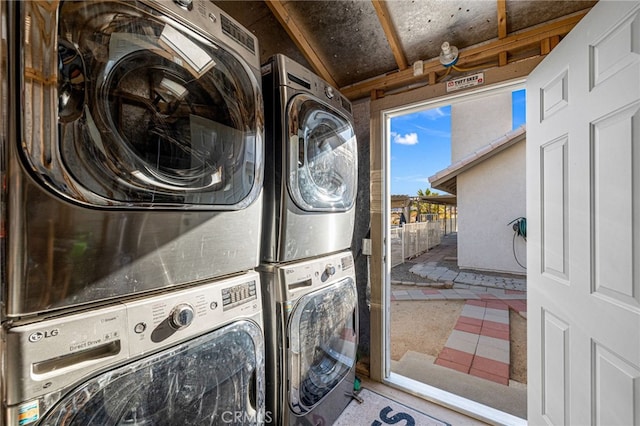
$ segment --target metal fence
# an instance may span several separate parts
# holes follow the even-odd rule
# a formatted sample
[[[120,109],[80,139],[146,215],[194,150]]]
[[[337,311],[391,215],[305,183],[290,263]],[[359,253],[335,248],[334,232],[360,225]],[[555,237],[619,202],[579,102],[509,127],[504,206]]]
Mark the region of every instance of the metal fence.
[[[406,260],[417,256],[440,244],[442,238],[445,234],[445,220],[439,220],[437,221],[423,222],[407,224],[401,227],[393,227],[391,230],[391,267],[395,266],[402,263]]]

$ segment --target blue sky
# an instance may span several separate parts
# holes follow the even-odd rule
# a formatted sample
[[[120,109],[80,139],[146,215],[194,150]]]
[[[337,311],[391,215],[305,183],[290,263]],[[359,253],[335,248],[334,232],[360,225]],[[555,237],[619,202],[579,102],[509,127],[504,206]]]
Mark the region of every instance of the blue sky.
[[[391,123],[391,195],[416,195],[419,189],[425,190],[430,187],[428,178],[451,164],[451,106],[444,106],[392,118]],[[512,98],[513,130],[525,123],[525,90],[513,92]]]

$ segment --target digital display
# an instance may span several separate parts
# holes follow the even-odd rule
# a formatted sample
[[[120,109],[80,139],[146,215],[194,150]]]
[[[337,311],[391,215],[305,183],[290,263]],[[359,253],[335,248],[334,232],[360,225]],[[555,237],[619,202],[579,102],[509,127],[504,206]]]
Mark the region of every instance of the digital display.
[[[341,97],[340,96],[341,104],[349,113],[352,113],[351,106],[351,105],[345,98]]]
[[[346,270],[352,267],[353,267],[353,258],[349,256],[347,256],[342,258],[341,257],[341,262],[342,270]]]
[[[222,28],[223,32],[247,48],[251,52],[255,55],[255,50],[254,39],[237,25],[230,20],[225,16],[221,14],[221,20]]]
[[[251,281],[246,283],[245,283],[222,289],[223,311],[233,308],[256,299],[257,298],[256,285],[256,281]]]

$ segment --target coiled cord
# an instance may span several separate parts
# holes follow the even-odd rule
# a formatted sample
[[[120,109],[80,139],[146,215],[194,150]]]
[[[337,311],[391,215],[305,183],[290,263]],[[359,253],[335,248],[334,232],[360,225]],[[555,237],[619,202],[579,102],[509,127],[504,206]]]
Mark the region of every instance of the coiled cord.
[[[512,249],[515,261],[521,267],[526,270],[527,269],[518,259],[516,254],[515,245],[516,237],[521,236],[526,243],[526,231],[527,233],[526,218],[524,217],[519,217],[508,223],[508,226],[511,225],[514,232],[513,236],[512,245]]]

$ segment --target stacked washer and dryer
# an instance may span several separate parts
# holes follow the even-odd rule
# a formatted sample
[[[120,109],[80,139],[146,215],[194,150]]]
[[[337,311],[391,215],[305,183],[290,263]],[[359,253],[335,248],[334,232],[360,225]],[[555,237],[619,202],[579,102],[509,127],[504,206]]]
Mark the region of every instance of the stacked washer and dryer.
[[[335,421],[352,398],[354,386],[358,328],[358,309],[353,256],[350,251],[354,227],[357,184],[357,148],[350,102],[326,82],[303,66],[282,55],[276,55],[263,64],[263,95],[265,103],[266,133],[262,263],[258,269],[262,277],[267,349],[267,410],[279,425],[330,425]]]
[[[157,425],[229,423],[254,424],[265,421],[265,355],[260,276],[254,269],[259,264],[262,204],[264,123],[257,39],[210,2],[140,0],[136,1],[0,2],[1,199],[2,299],[0,346],[2,425],[85,425],[150,424]]]

